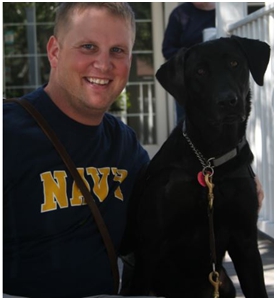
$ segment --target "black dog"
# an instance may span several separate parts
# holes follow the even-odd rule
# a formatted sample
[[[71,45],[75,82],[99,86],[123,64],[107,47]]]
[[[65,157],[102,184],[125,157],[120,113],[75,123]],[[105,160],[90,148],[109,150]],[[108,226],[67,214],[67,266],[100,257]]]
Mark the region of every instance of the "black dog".
[[[263,269],[257,243],[257,226],[258,202],[253,172],[250,166],[253,156],[245,136],[247,120],[250,112],[249,70],[257,84],[263,85],[263,77],[270,57],[270,49],[267,44],[256,40],[241,38],[232,36],[200,44],[188,49],[183,49],[159,69],[156,76],[161,85],[184,106],[186,113],[184,124],[178,125],[151,162],[144,177],[137,187],[130,211],[128,227],[125,242],[125,251],[134,250],[136,262],[133,278],[128,295],[153,295],[165,297],[235,297],[235,290],[222,265],[227,250],[234,264],[245,297],[267,297],[263,275]]]

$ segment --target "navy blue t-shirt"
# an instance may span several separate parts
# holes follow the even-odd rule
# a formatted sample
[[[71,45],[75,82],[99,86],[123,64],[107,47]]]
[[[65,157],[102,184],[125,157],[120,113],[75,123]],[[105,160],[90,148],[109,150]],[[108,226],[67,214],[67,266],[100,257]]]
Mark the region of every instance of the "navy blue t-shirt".
[[[15,103],[5,103],[3,117],[4,125],[4,202],[3,206],[4,224],[4,256],[3,289],[5,293],[29,297],[83,297],[100,294],[109,294],[113,292],[113,280],[107,253],[90,211],[64,164],[51,143],[32,118],[21,106]],[[67,150],[92,193],[107,226],[116,249],[118,251],[125,226],[127,204],[136,177],[142,166],[149,161],[148,155],[138,142],[135,133],[127,126],[110,114],[106,114],[100,126],[88,126],[78,123],[62,113],[45,93],[43,87],[24,97],[29,100],[42,114],[56,133]]]
[[[205,28],[215,27],[215,9],[209,11],[196,8],[191,2],[187,2],[180,5],[175,8],[172,12],[169,19],[168,25],[166,29],[162,47],[163,56],[167,59],[171,58],[175,54],[182,48],[184,47],[188,48],[203,41],[203,35],[202,33]]]

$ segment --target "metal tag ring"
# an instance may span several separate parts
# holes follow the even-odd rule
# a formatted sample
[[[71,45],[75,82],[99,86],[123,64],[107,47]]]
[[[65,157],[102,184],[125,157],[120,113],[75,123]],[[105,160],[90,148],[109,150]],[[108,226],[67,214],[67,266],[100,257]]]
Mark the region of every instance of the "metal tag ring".
[[[212,177],[214,173],[214,168],[210,166],[205,166],[202,171],[202,172],[205,177],[208,173],[210,177]]]

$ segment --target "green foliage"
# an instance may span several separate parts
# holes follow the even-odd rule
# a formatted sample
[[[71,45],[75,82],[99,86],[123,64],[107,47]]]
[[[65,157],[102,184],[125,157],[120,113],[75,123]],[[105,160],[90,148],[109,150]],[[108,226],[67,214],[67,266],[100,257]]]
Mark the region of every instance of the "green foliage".
[[[118,96],[116,100],[111,106],[109,110],[111,112],[121,111],[126,110],[131,106],[130,99],[130,93],[126,92],[126,90],[122,90],[124,91]]]

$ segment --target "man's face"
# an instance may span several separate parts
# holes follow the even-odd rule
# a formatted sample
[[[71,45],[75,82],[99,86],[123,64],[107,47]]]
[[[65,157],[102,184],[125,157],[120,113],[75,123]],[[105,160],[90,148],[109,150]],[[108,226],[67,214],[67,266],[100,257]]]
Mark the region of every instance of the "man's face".
[[[109,107],[116,99],[126,85],[128,79],[131,62],[131,52],[133,44],[133,36],[131,25],[125,20],[112,15],[104,9],[91,8],[82,12],[76,11],[70,16],[69,28],[62,28],[59,32],[58,37],[49,42],[48,47],[54,54],[50,60],[51,65],[53,72],[53,79],[55,82],[55,95],[61,97],[62,101],[76,111],[89,113],[89,111],[100,112],[106,111]]]

